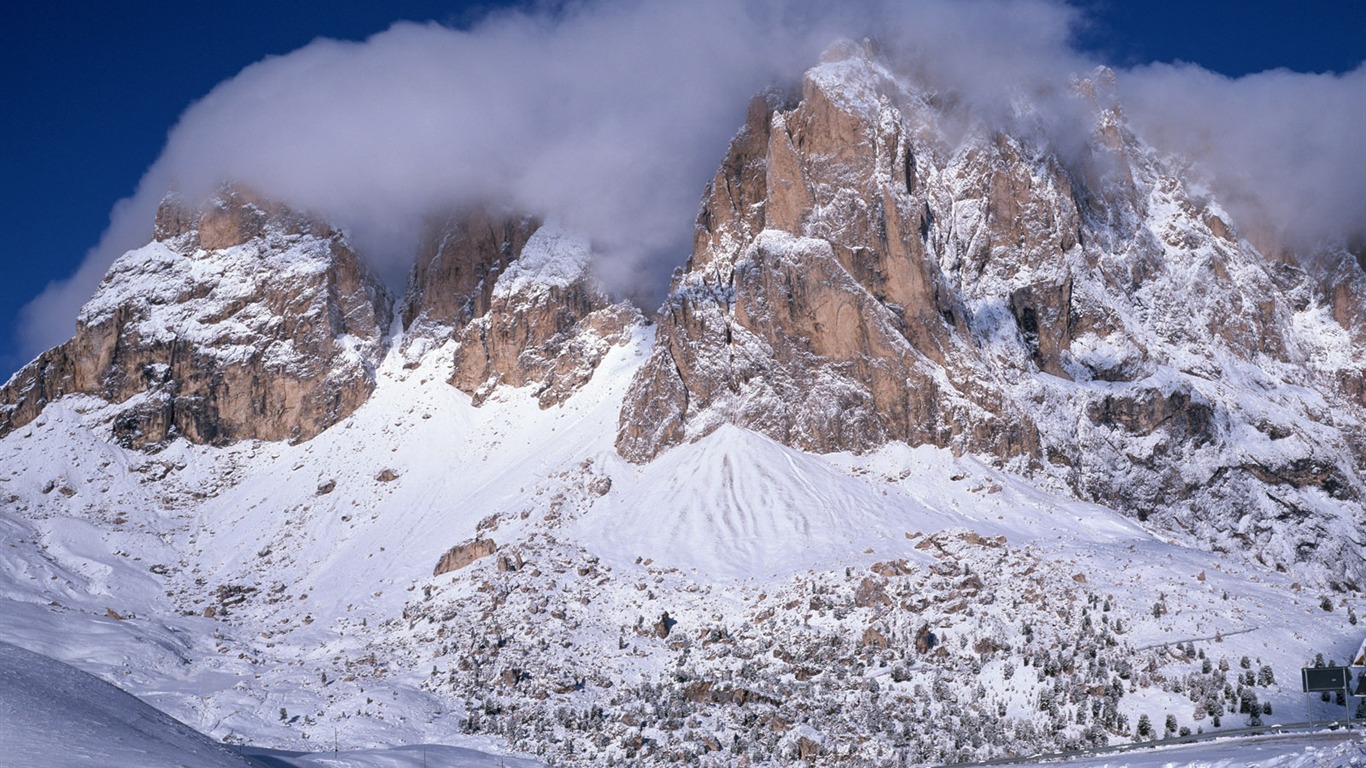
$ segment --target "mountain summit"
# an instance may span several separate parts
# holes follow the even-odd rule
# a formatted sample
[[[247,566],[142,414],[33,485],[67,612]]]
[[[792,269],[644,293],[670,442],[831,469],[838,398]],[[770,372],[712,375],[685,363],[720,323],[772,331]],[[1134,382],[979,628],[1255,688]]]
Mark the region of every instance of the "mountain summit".
[[[365,401],[374,386],[374,368],[383,354],[392,300],[339,233],[324,223],[242,189],[228,187],[199,207],[186,208],[173,195],[161,203],[152,242],[119,258],[78,317],[75,337],[21,369],[0,391],[0,435],[34,420],[46,404],[73,393],[92,394],[123,406],[113,429],[120,443],[137,448],[179,437],[198,443],[222,444],[244,439],[307,440],[336,423]]]
[[[936,94],[894,74],[864,46],[844,42],[806,75],[799,101],[758,99],[704,197],[694,251],[660,311],[657,344],[626,396],[617,445],[623,456],[637,462],[731,422],[803,450],[868,452],[893,440],[991,456],[1003,466],[1064,482],[1082,498],[1108,503],[1221,548],[1243,550],[1279,569],[1314,563],[1355,589],[1366,583],[1363,531],[1366,401],[1361,398],[1364,328],[1343,308],[1363,306],[1363,272],[1346,258],[1337,277],[1325,279],[1292,262],[1271,259],[1238,235],[1217,202],[1188,189],[1174,160],[1161,158],[1131,133],[1113,96],[1113,75],[1103,69],[1074,87],[1093,124],[1083,148],[1066,156],[1039,134],[1005,132],[976,121],[964,129]]]

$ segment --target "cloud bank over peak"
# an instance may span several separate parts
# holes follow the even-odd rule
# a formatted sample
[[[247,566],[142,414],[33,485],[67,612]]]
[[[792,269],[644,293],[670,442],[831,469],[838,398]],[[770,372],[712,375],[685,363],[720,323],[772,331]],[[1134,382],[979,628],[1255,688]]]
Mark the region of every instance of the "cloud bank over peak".
[[[1119,94],[1136,132],[1158,148],[1190,158],[1246,232],[1270,232],[1295,248],[1312,248],[1330,241],[1366,234],[1366,64],[1344,74],[1307,74],[1278,69],[1234,79],[1187,64],[1157,64],[1124,72]]]
[[[149,239],[156,205],[172,188],[191,200],[230,180],[321,215],[348,229],[358,248],[392,285],[402,284],[425,217],[461,204],[486,202],[549,217],[589,236],[605,257],[598,270],[617,289],[662,288],[669,271],[686,260],[698,201],[754,93],[772,85],[791,85],[834,38],[874,36],[895,63],[988,116],[1024,95],[1064,92],[1071,77],[1097,64],[1070,46],[1081,12],[1056,0],[874,0],[831,7],[802,0],[729,1],[591,0],[534,11],[498,12],[466,30],[402,22],[359,43],[320,39],[298,50],[254,63],[187,108],[133,196],[113,206],[109,227],[76,274],[51,286],[23,310],[20,341],[29,355],[68,338],[75,315],[115,257]],[[1193,67],[1157,66],[1120,73],[1121,95],[1134,124],[1147,139],[1205,162],[1216,188],[1289,220],[1293,211],[1299,234],[1337,235],[1366,219],[1366,141],[1359,136],[1366,100],[1366,68],[1338,77],[1277,72],[1232,81]]]

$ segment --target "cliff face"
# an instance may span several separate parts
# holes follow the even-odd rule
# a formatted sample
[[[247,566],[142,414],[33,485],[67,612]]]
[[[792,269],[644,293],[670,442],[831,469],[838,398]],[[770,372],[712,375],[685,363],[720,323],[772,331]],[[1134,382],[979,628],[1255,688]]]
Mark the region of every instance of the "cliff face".
[[[140,447],[180,436],[197,443],[220,444],[243,439],[308,440],[364,403],[374,386],[373,370],[384,350],[383,332],[389,321],[391,298],[359,261],[342,236],[323,223],[241,189],[225,188],[202,208],[188,209],[169,197],[158,211],[153,242],[118,259],[78,318],[76,335],[15,374],[0,392],[0,435],[34,420],[46,404],[66,394],[91,394],[122,406],[113,423],[114,436],[124,445]]]
[[[730,422],[794,446],[815,451],[868,451],[894,440],[980,454],[1068,484],[1077,493],[1212,541],[1236,541],[1270,564],[1341,562],[1344,581],[1363,584],[1363,409],[1358,386],[1366,357],[1361,320],[1360,264],[1340,258],[1340,275],[1320,282],[1293,261],[1269,259],[1241,237],[1216,202],[1185,187],[1180,167],[1151,151],[1129,131],[1105,70],[1076,86],[1094,124],[1080,151],[1059,152],[1036,131],[1002,132],[965,119],[937,95],[890,71],[862,47],[844,43],[807,74],[798,103],[758,100],[703,198],[691,260],[675,277],[660,313],[656,348],[636,377],[623,405],[617,443],[622,456],[639,462]]]
[[[632,460],[648,459],[663,447],[731,420],[793,445],[819,451],[866,451],[893,439],[1011,457],[1037,457],[1041,452],[1037,427],[1027,412],[1006,399],[996,372],[978,363],[982,347],[934,239],[944,228],[937,218],[943,179],[912,133],[918,130],[878,93],[875,81],[850,77],[844,69],[872,65],[854,47],[845,47],[806,77],[800,102],[788,110],[770,101],[757,101],[704,199],[692,260],[661,310],[659,349],[641,374],[623,413],[620,450]],[[1038,205],[1053,227],[1027,230],[1013,210],[990,218],[973,239],[979,266],[992,242],[1005,242],[1048,260],[1075,246],[1078,217],[1064,176],[1057,172],[1033,178],[978,173],[961,179],[950,206],[972,194],[979,206]],[[989,164],[1021,150],[1004,138],[981,144],[967,162]],[[1010,191],[1034,180],[1058,193],[1021,201]],[[1036,324],[1058,321],[1049,311],[1022,307]],[[1058,370],[1055,351],[1045,344],[1039,356],[1048,369]]]
[[[402,314],[405,335],[412,341],[444,340],[472,319],[488,313],[497,277],[517,256],[540,224],[533,218],[501,215],[482,209],[472,209],[430,220],[420,244],[408,283]]]
[[[479,211],[446,217],[428,232],[410,280],[405,316],[405,350],[412,361],[450,339],[456,342],[451,384],[471,395],[478,406],[499,386],[522,387],[530,385],[543,408],[562,402],[586,383],[611,347],[626,342],[631,328],[641,321],[640,313],[627,303],[613,303],[590,276],[590,244],[552,224],[542,224],[530,218],[498,217]]]
[[[118,259],[79,316],[75,336],[16,373],[0,391],[0,437],[34,420],[47,404],[68,394],[90,394],[122,406],[113,421],[114,438],[128,447],[155,446],[180,435],[195,443],[225,444],[244,439],[307,441],[366,402],[375,385],[375,371],[387,350],[393,300],[339,234],[325,223],[244,189],[225,187],[202,207],[190,208],[169,197],[157,212],[153,242]],[[590,276],[588,244],[527,217],[504,217],[477,210],[435,221],[421,245],[401,312],[405,327],[402,353],[413,362],[447,341],[455,340],[453,384],[482,401],[499,385],[532,386],[543,407],[561,402],[586,383],[611,346],[625,342],[642,317],[626,303],[613,303]]]

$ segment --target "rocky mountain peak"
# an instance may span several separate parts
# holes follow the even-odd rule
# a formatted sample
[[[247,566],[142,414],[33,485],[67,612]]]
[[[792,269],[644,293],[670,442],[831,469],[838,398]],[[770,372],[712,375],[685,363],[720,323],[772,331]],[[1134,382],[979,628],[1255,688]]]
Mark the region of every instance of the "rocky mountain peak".
[[[1350,290],[1339,300],[1313,286],[1303,269],[1263,256],[1212,197],[1187,186],[1183,161],[1161,156],[1132,132],[1114,95],[1113,74],[1101,70],[1075,86],[1093,120],[1083,146],[1062,152],[1041,133],[962,121],[952,95],[929,92],[892,70],[867,47],[842,43],[806,74],[797,104],[757,99],[705,194],[692,256],[660,310],[656,348],[637,374],[623,406],[617,443],[621,455],[640,463],[731,422],[805,450],[865,452],[891,441],[949,447],[1066,483],[1082,498],[1101,500],[1219,546],[1239,547],[1279,568],[1325,563],[1349,584],[1362,584],[1363,467],[1352,437],[1363,429],[1363,412],[1346,382],[1363,360]]]
[[[434,348],[454,339],[454,369],[449,383],[470,394],[479,405],[501,385],[516,387],[532,385],[543,408],[562,402],[586,383],[607,351],[628,339],[630,329],[641,321],[640,313],[626,302],[613,302],[591,275],[591,247],[588,242],[552,222],[543,223],[529,217],[495,216],[484,210],[452,214],[434,223],[425,238],[410,280],[405,309],[405,353],[412,366]]]
[[[154,241],[119,258],[79,315],[75,337],[20,370],[0,392],[0,434],[35,419],[45,404],[66,394],[90,394],[119,405],[111,427],[117,440],[134,447],[156,444],[178,435],[199,443],[225,443],[245,438],[306,440],[358,408],[374,386],[373,370],[382,355],[392,300],[359,260],[342,235],[316,219],[238,187],[224,187],[201,206],[188,206],[173,195],[163,202],[157,214]]]
[[[452,212],[430,219],[418,249],[403,303],[402,315],[406,344],[411,345],[414,341],[446,339],[472,319],[487,313],[498,276],[517,256],[540,223],[533,218],[499,213],[491,209],[471,208]]]
[[[153,237],[153,241],[171,243],[184,250],[217,251],[241,245],[265,236],[268,230],[277,234],[328,238],[334,233],[322,220],[294,210],[280,202],[265,198],[250,189],[237,185],[225,185],[201,205],[188,205],[175,193],[163,200],[157,211]]]
[[[624,409],[618,447],[627,458],[646,460],[668,445],[701,435],[729,420],[793,445],[811,450],[867,450],[891,440],[969,447],[1010,457],[1037,455],[1040,446],[1027,417],[1013,413],[1000,422],[1004,401],[990,380],[956,361],[968,358],[974,345],[962,307],[933,254],[929,159],[942,148],[913,147],[913,131],[891,99],[912,99],[863,48],[847,43],[832,49],[804,79],[800,103],[787,110],[769,100],[753,103],[748,120],[706,193],[689,271],[680,277],[661,311],[656,350],[639,375]]]

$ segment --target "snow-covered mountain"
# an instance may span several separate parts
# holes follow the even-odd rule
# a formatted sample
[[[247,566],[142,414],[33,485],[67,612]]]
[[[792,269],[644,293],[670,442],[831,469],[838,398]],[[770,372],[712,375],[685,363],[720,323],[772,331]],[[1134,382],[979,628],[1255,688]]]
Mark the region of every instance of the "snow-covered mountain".
[[[1157,156],[1128,131],[1106,70],[1074,85],[1095,123],[1084,148],[1067,157],[1037,134],[1010,135],[958,119],[935,102],[942,97],[890,72],[864,46],[836,45],[806,77],[799,102],[757,101],[704,199],[694,253],[660,313],[659,342],[626,398],[618,447],[631,460],[646,461],[665,448],[732,422],[806,450],[863,452],[896,440],[988,455],[1027,473],[1065,483],[1078,497],[1104,502],[1220,549],[1240,551],[1280,570],[1309,571],[1354,590],[1366,583],[1363,453],[1366,407],[1357,387],[1366,367],[1366,330],[1342,308],[1364,306],[1366,280],[1357,262],[1343,257],[1333,278],[1266,257],[1235,231],[1217,202],[1187,187],[1174,160]]]
[[[74,393],[92,394],[123,406],[113,432],[119,443],[136,448],[180,437],[199,443],[221,444],[244,439],[307,440],[337,422],[366,399],[374,385],[373,370],[383,352],[392,299],[368,272],[340,234],[325,224],[243,190],[227,187],[206,204],[189,210],[172,195],[160,206],[153,242],[119,258],[78,318],[75,338],[22,368],[0,391],[0,435],[37,418],[48,403]]]
[[[592,278],[593,245],[557,224],[489,207],[433,216],[402,300],[396,305],[334,228],[255,191],[226,187],[205,204],[167,199],[152,243],[120,258],[83,312],[74,340],[41,356],[0,390],[0,640],[92,672],[218,741],[309,751],[436,744],[523,754],[555,764],[871,764],[944,762],[1152,738],[1170,732],[1332,716],[1341,706],[1301,698],[1296,668],[1322,658],[1342,663],[1361,641],[1366,293],[1362,265],[1342,247],[1300,256],[1258,249],[1217,202],[1129,130],[1103,70],[1074,86],[1092,121],[1081,149],[1059,150],[1021,114],[1014,133],[964,119],[950,99],[893,70],[865,45],[839,43],[806,76],[800,95],[759,97],[704,196],[693,251],[652,324]]]

